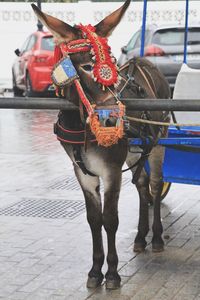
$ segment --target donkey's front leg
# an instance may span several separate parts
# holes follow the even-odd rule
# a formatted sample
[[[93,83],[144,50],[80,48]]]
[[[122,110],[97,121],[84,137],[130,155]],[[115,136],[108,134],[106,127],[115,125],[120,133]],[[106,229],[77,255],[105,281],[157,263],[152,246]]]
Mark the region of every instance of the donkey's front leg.
[[[103,179],[104,183],[104,201],[103,220],[103,224],[107,234],[108,249],[107,260],[108,266],[108,270],[105,276],[106,278],[106,289],[116,289],[120,287],[121,279],[117,271],[118,262],[118,258],[116,248],[116,232],[118,228],[118,203],[119,195],[121,184],[121,169],[116,168],[112,168],[112,173],[107,174]]]
[[[93,264],[91,269],[88,275],[87,286],[89,288],[95,288],[102,283],[104,277],[101,271],[104,260],[104,253],[102,239],[102,209],[100,193],[99,191],[100,187],[99,177],[93,177],[89,175],[84,175],[79,168],[75,167],[75,172],[84,194],[86,203],[87,217],[88,222],[92,233],[93,247]]]

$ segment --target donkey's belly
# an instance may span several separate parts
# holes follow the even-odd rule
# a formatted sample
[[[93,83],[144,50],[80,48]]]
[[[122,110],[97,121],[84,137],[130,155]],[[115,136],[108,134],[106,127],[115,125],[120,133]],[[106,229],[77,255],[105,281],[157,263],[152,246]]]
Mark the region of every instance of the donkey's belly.
[[[104,147],[92,144],[90,145],[86,151],[85,150],[83,146],[81,146],[80,152],[82,160],[87,170],[96,175],[102,177],[105,173],[106,169],[107,170],[121,169],[126,159],[127,153],[127,143],[125,140],[120,143],[111,147]],[[70,158],[75,165],[76,163],[73,151],[73,146],[68,144],[65,144],[61,143]]]

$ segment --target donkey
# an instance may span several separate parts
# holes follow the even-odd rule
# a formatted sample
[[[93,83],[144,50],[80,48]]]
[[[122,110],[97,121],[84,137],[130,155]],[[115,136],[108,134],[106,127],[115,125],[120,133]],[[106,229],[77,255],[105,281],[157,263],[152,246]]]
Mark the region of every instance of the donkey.
[[[118,200],[121,187],[122,167],[125,161],[133,173],[133,181],[136,185],[139,194],[140,204],[138,231],[134,244],[134,251],[144,251],[147,244],[145,238],[149,230],[148,209],[148,204],[151,199],[154,205],[154,211],[152,247],[153,251],[162,251],[164,247],[162,236],[162,228],[160,212],[160,200],[162,188],[162,166],[164,154],[164,148],[155,145],[158,137],[166,136],[167,130],[162,127],[142,125],[131,120],[129,130],[125,131],[126,116],[136,116],[141,118],[165,121],[169,113],[161,112],[132,112],[127,110],[125,116],[125,107],[120,98],[170,98],[170,91],[169,86],[163,75],[149,62],[143,58],[135,58],[119,69],[107,43],[107,39],[121,20],[131,1],[127,0],[121,7],[106,17],[95,26],[89,25],[85,26],[81,24],[73,27],[62,21],[41,11],[38,7],[32,4],[33,9],[37,17],[52,33],[56,41],[57,57],[58,61],[52,74],[52,78],[57,87],[57,92],[80,108],[76,111],[60,111],[55,129],[58,138],[73,164],[75,173],[84,195],[86,205],[87,219],[91,229],[93,245],[93,262],[92,267],[88,274],[87,288],[95,288],[101,284],[104,278],[102,271],[102,266],[104,262],[104,252],[102,240],[102,226],[106,230],[108,247],[107,259],[108,269],[105,275],[105,284],[107,289],[114,289],[119,288],[121,279],[117,271],[118,261],[116,246],[116,233],[118,226]],[[152,141],[151,145],[145,145],[140,148],[129,149],[128,136],[150,137]],[[104,201],[102,206],[100,191],[100,178],[102,179],[104,190]],[[144,170],[144,162],[147,158],[150,168],[150,175]],[[68,76],[63,70],[68,68],[70,71]],[[66,63],[67,67],[62,65]]]

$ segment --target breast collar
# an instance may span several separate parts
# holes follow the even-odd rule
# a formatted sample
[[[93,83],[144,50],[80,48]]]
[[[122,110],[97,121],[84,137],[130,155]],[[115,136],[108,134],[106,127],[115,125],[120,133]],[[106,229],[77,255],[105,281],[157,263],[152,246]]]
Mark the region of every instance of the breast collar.
[[[57,136],[57,139],[61,142],[74,145],[85,145],[86,134],[86,130],[82,130],[65,128],[62,126],[61,125],[58,117],[58,121],[54,124],[54,132]],[[87,139],[89,139],[89,142],[93,143],[97,141],[96,140],[95,136],[91,133],[90,132],[89,137],[87,133]]]

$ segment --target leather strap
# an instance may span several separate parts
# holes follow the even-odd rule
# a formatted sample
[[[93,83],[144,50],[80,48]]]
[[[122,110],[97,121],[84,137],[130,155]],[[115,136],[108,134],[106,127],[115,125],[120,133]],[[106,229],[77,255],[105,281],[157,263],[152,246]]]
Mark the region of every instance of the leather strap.
[[[89,175],[95,177],[97,176],[91,172],[86,168],[84,163],[82,159],[81,152],[81,147],[78,145],[74,145],[73,148],[73,152],[76,165],[80,168],[85,175]]]

